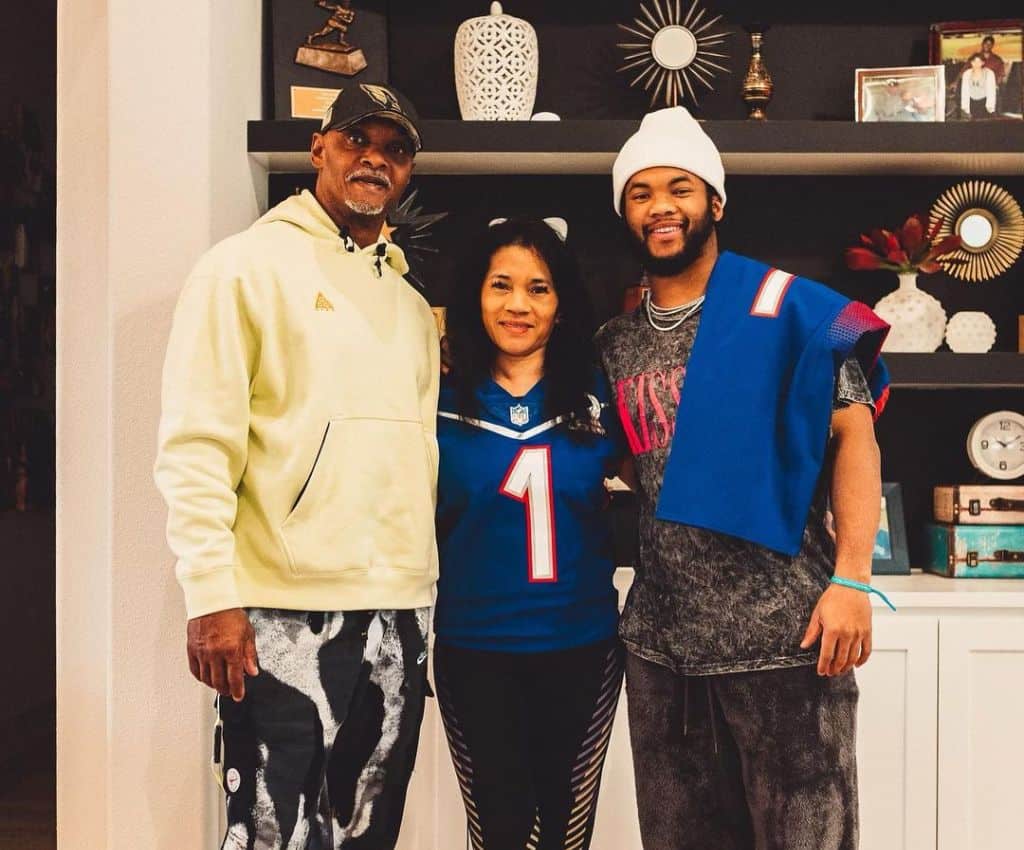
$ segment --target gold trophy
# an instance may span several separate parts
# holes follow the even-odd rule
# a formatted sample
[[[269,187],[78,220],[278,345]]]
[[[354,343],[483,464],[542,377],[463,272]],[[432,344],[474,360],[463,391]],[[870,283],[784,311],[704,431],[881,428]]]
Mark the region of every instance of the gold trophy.
[[[322,29],[307,36],[305,44],[298,48],[295,59],[296,63],[347,76],[353,76],[367,67],[367,62],[362,50],[348,43],[344,37],[355,16],[355,12],[351,10],[351,0],[343,0],[337,3],[326,0],[316,0],[317,6],[332,13]],[[337,43],[330,40],[337,33]],[[324,40],[317,45],[319,39]]]
[[[764,64],[761,54],[761,50],[764,34],[769,27],[761,24],[748,24],[743,27],[750,33],[752,48],[752,55],[744,78],[742,90],[744,102],[750,107],[749,119],[762,121],[766,119],[765,107],[773,95],[773,84],[772,79]]]

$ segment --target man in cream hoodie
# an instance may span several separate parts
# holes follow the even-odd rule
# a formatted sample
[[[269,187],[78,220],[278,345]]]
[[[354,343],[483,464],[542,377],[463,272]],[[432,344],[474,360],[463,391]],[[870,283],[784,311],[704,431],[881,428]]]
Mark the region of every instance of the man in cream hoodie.
[[[187,604],[189,663],[193,676],[217,691],[219,722],[213,751],[227,800],[226,850],[272,848],[392,848],[397,838],[408,781],[414,760],[426,688],[426,630],[437,566],[433,519],[437,463],[435,430],[440,348],[430,306],[402,277],[408,268],[401,250],[381,234],[387,208],[406,190],[420,143],[414,112],[403,96],[385,86],[351,83],[341,92],[312,141],[311,158],[317,173],[315,190],[288,198],[243,232],[220,242],[201,259],[186,283],[176,310],[165,363],[156,481],[169,506],[168,537]]]

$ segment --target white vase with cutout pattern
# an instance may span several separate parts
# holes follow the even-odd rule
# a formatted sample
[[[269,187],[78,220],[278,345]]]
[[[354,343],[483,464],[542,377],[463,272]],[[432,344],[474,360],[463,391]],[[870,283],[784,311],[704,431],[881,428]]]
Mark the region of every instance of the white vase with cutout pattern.
[[[525,20],[504,14],[501,3],[493,1],[490,14],[465,20],[457,29],[454,48],[454,61],[458,102],[463,120],[530,120],[534,105],[538,78],[539,54],[537,35],[533,27]]]

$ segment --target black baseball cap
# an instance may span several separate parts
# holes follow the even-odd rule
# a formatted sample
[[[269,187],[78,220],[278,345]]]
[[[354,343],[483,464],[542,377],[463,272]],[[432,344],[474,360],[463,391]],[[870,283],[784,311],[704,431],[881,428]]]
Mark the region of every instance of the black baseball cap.
[[[331,106],[327,109],[321,127],[321,132],[349,127],[369,117],[388,119],[399,125],[410,137],[417,151],[422,148],[421,138],[416,125],[418,118],[410,101],[392,87],[379,84],[359,83],[341,90]]]

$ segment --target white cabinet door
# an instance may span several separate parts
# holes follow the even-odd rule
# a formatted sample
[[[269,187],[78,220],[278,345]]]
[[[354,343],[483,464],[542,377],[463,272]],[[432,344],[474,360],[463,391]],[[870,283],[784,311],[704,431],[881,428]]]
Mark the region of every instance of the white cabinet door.
[[[1024,617],[1000,618],[943,617],[940,628],[940,645],[938,817],[939,850],[1019,850],[1024,844],[1024,807],[1021,802],[1021,771],[1024,764]]]
[[[931,617],[900,617],[876,613],[873,628],[873,655],[856,673],[860,689],[857,754],[861,835],[860,846],[872,850],[933,850],[936,846],[936,792],[935,787],[937,719],[936,700],[938,673],[938,620]]]

